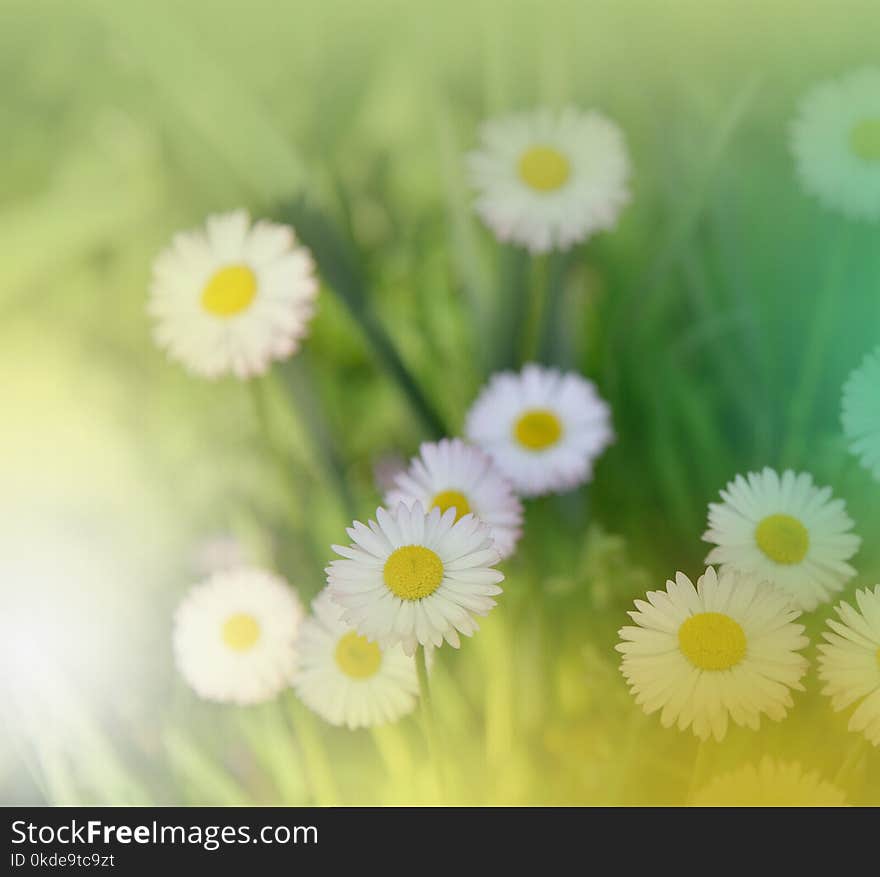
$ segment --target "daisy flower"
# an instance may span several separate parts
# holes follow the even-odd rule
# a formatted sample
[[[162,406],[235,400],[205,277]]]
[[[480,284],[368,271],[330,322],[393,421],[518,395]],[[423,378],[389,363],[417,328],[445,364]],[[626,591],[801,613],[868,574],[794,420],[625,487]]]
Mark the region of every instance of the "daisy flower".
[[[177,665],[184,678],[203,699],[244,705],[257,703],[273,698],[291,681],[295,662],[294,643],[303,613],[301,605],[294,591],[279,577],[258,569],[239,569],[218,573],[189,592],[177,609],[174,621],[173,644]]]
[[[758,729],[762,713],[779,722],[793,704],[789,689],[804,690],[800,682],[807,668],[807,660],[797,652],[808,644],[802,625],[793,623],[800,613],[792,606],[786,594],[756,579],[729,572],[718,575],[710,566],[694,588],[689,578],[679,571],[674,582],[667,581],[666,590],[648,592],[647,601],[635,600],[636,610],[628,613],[637,626],[623,627],[619,633],[623,641],[615,647],[623,656],[621,669],[636,700],[648,715],[659,711],[663,727],[691,728],[702,741],[713,735],[719,742],[726,734],[730,718],[738,725]]]
[[[834,608],[841,620],[829,619],[827,623],[831,631],[823,634],[826,643],[820,645],[820,679],[826,683],[823,693],[832,697],[832,707],[838,711],[860,702],[849,722],[849,730],[863,733],[874,746],[880,746],[880,584],[873,589],[858,590],[855,595],[858,611],[844,601]]]
[[[849,443],[849,450],[860,459],[862,466],[871,471],[875,479],[880,480],[880,395],[877,390],[880,385],[880,347],[865,357],[860,366],[851,373],[843,389],[842,408],[841,419],[844,433]]]
[[[243,379],[265,372],[272,361],[285,359],[295,352],[307,329],[318,288],[311,254],[296,244],[293,229],[262,220],[252,226],[247,212],[242,210],[208,217],[205,228],[179,233],[154,264],[149,310],[154,319],[156,343],[191,371],[208,379],[231,373]]]
[[[500,240],[519,244],[536,253],[557,249],[565,250],[575,243],[584,241],[596,232],[613,228],[622,209],[630,199],[628,184],[630,163],[623,135],[617,125],[599,113],[568,108],[559,113],[543,110],[519,113],[485,122],[481,128],[479,148],[467,157],[469,176],[477,195],[474,209]]]
[[[801,609],[808,611],[832,598],[856,572],[847,562],[858,550],[861,539],[849,532],[854,524],[847,514],[843,500],[832,499],[831,489],[815,487],[811,474],[786,471],[781,475],[766,467],[762,472],[738,476],[721,491],[722,503],[709,504],[708,529],[702,539],[717,545],[707,555],[706,562],[757,576],[783,589]]]
[[[367,526],[357,521],[346,531],[354,544],[332,547],[343,559],[333,561],[326,570],[329,589],[334,599],[346,609],[342,618],[360,633],[386,650],[401,642],[407,655],[413,655],[418,644],[440,646],[444,640],[458,649],[460,633],[470,637],[478,628],[474,615],[486,615],[495,604],[493,597],[501,592],[502,573],[492,568],[500,559],[489,528],[470,513],[458,519],[456,508],[424,510],[420,502],[410,507],[400,503],[392,512],[380,507]]]
[[[865,68],[817,85],[803,97],[791,127],[791,145],[800,182],[807,193],[817,198],[825,207],[839,212],[852,219],[873,220],[880,218],[880,68]]]
[[[798,763],[778,762],[766,755],[757,766],[748,764],[734,771],[722,774],[712,780],[694,796],[693,805],[701,807],[836,807],[845,806],[844,793],[834,785],[822,779],[817,771],[805,773]]]
[[[395,721],[411,711],[415,705],[418,686],[414,659],[406,656],[399,645],[383,650],[377,643],[369,641],[342,620],[342,609],[325,589],[312,603],[312,615],[302,623],[297,641],[298,664],[293,683],[298,695],[308,707],[332,724],[346,726],[350,729],[377,725]]]
[[[571,489],[591,479],[593,462],[613,439],[609,406],[599,397],[593,384],[578,374],[529,364],[519,373],[504,372],[493,375],[468,412],[465,430],[468,439],[490,455],[498,468],[523,496],[534,496]]]
[[[394,488],[386,495],[386,506],[392,508],[401,503],[411,506],[418,502],[425,508],[437,507],[443,512],[450,508],[456,508],[456,519],[472,513],[491,528],[492,538],[502,559],[511,555],[521,534],[522,507],[507,479],[502,476],[488,456],[482,450],[470,446],[459,439],[444,439],[437,443],[424,443],[408,470],[397,475]]]

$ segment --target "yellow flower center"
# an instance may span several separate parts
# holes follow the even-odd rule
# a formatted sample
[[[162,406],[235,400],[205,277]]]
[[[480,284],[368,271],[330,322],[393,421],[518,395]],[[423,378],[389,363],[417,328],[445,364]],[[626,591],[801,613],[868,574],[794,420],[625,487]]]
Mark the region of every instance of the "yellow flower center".
[[[410,545],[396,549],[385,562],[383,573],[385,584],[399,598],[412,601],[421,599],[430,595],[440,586],[443,576],[443,563],[434,551],[419,545]]]
[[[560,420],[552,411],[536,409],[527,412],[520,417],[514,426],[514,436],[517,442],[530,450],[543,450],[557,443],[562,435],[562,425]]]
[[[770,559],[777,563],[789,565],[800,563],[805,556],[809,547],[809,532],[798,519],[786,514],[773,514],[760,521],[755,530],[755,538],[759,548]]]
[[[520,156],[518,168],[521,179],[530,187],[541,192],[547,192],[555,190],[563,186],[570,176],[570,164],[567,158],[558,150],[553,147],[542,145],[531,146]]]
[[[201,303],[205,310],[218,317],[231,317],[247,309],[255,298],[257,290],[256,276],[251,269],[243,265],[229,265],[215,272],[203,289]]]
[[[365,679],[374,675],[380,667],[382,656],[379,646],[354,631],[350,631],[340,638],[335,651],[335,659],[341,671],[346,675],[355,679]]]
[[[471,511],[467,497],[463,493],[453,490],[445,490],[437,493],[434,497],[432,503],[432,507],[437,507],[444,513],[450,508],[456,508],[456,521]]]
[[[697,668],[709,671],[717,671],[729,669],[739,663],[745,655],[747,643],[745,634],[740,624],[725,614],[714,612],[706,612],[693,615],[684,621],[678,632],[679,647],[687,659]]]
[[[880,118],[869,118],[861,121],[852,128],[850,135],[850,145],[853,152],[857,157],[865,161],[872,162],[880,162]]]
[[[260,632],[259,622],[252,615],[245,613],[237,613],[230,616],[225,622],[222,629],[222,638],[227,647],[235,651],[242,652],[246,651],[253,647],[259,638]]]

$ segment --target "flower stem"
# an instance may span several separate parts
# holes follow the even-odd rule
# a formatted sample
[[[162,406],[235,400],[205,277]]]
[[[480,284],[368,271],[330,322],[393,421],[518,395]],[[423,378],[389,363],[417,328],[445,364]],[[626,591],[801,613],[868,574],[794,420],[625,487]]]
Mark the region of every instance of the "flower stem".
[[[575,257],[573,249],[568,251],[552,254],[548,262],[545,293],[539,330],[538,351],[538,362],[549,365],[568,365],[560,360],[565,358],[562,348],[564,328],[563,311],[567,278]]]
[[[402,803],[399,797],[411,794],[412,762],[408,740],[397,724],[386,724],[379,726],[375,726],[370,729],[375,746],[385,766],[390,783],[396,797],[395,803]]]
[[[263,769],[271,778],[278,791],[281,805],[290,806],[304,803],[304,794],[310,793],[304,761],[296,740],[292,738],[282,704],[278,700],[270,703],[241,709],[238,713],[244,734],[255,757]]]
[[[827,352],[836,324],[837,310],[846,280],[849,257],[849,236],[836,230],[836,246],[832,246],[826,265],[826,275],[817,293],[814,315],[809,333],[803,342],[803,356],[799,369],[799,380],[790,397],[788,430],[782,452],[782,461],[785,466],[803,466],[803,449],[809,434],[810,420],[821,386],[828,357]]]
[[[519,367],[521,358],[523,338],[528,318],[531,294],[530,279],[530,258],[527,252],[517,247],[503,244],[499,251],[496,330],[497,345],[494,358],[494,369],[499,370]]]
[[[388,373],[396,383],[432,438],[438,439],[448,435],[449,431],[440,415],[428,400],[422,389],[402,359],[396,347],[384,327],[370,310],[355,315],[374,350]]]
[[[444,792],[444,782],[439,741],[433,709],[427,667],[426,649],[423,645],[417,648],[415,657],[421,705],[421,713],[424,731],[428,746],[429,756],[434,768],[438,794],[443,798]]]
[[[294,477],[294,470],[286,452],[278,442],[270,414],[269,386],[264,383],[264,379],[254,379],[247,382],[254,408],[261,439],[276,475],[276,482],[281,490],[283,529],[286,535],[308,553],[309,565],[313,567],[313,576],[302,576],[299,587],[302,596],[309,598],[317,591],[308,587],[308,581],[320,582],[320,574],[326,559],[326,545],[320,538],[315,527],[308,526],[307,514],[308,504],[308,485],[305,490]],[[296,569],[296,575],[299,580],[303,569]]]
[[[339,800],[336,785],[324,745],[315,723],[313,715],[291,696],[288,700],[288,714],[301,755],[310,789],[315,805],[320,806],[336,806]]]
[[[760,92],[761,76],[753,73],[744,83],[714,127],[706,132],[703,165],[692,173],[692,192],[677,201],[677,212],[667,223],[666,237],[653,261],[648,263],[644,274],[633,284],[629,293],[617,313],[613,329],[609,329],[612,347],[639,345],[644,335],[655,328],[669,301],[668,281],[671,273],[690,243],[703,215],[717,175],[722,166],[729,147]],[[609,357],[605,368],[615,369],[615,357]]]
[[[303,428],[308,434],[314,452],[321,462],[328,481],[334,486],[342,509],[348,520],[355,518],[357,507],[346,476],[344,461],[334,439],[334,434],[315,391],[314,382],[306,359],[298,357],[298,361],[288,363],[280,372],[282,384]]]
[[[434,407],[405,363],[384,326],[376,315],[369,295],[370,289],[361,264],[351,242],[343,238],[333,221],[321,211],[301,200],[281,206],[279,213],[281,220],[292,225],[301,241],[309,248],[328,287],[340,300],[362,331],[382,365],[397,385],[432,438],[440,438],[449,434],[443,419]]]
[[[290,505],[291,525],[295,526],[301,517],[296,487],[291,478],[291,468],[285,454],[279,446],[276,439],[269,412],[268,386],[264,383],[264,379],[256,378],[247,382],[253,404],[259,429],[270,457],[277,471],[280,482],[284,488],[286,498]]]
[[[354,518],[355,504],[346,479],[340,456],[330,441],[329,433],[314,394],[301,373],[291,376],[287,376],[281,391],[285,398],[290,400],[303,430],[307,433],[313,451],[321,462],[327,481],[333,485],[342,511],[347,519]],[[280,479],[296,509],[300,502],[300,491],[293,479],[290,461],[277,439],[270,412],[273,374],[254,379],[249,382],[259,425],[278,472]]]

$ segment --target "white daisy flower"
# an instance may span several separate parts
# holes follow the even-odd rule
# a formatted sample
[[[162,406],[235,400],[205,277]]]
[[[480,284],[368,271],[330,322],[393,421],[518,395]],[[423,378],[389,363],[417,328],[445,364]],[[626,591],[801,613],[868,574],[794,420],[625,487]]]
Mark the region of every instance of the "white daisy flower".
[[[567,108],[560,113],[544,110],[525,112],[485,122],[481,128],[479,148],[466,157],[470,179],[477,193],[475,210],[501,241],[509,241],[526,247],[534,253],[567,248],[599,231],[613,228],[622,209],[630,199],[628,185],[630,162],[622,132],[617,125],[599,113]]]
[[[880,389],[880,347],[865,357],[860,366],[851,373],[843,389],[842,408],[841,419],[844,433],[849,443],[849,450],[860,459],[862,466],[871,471],[874,478],[880,480]]]
[[[292,228],[262,220],[251,226],[247,212],[241,210],[207,218],[206,228],[179,233],[154,264],[149,310],[154,319],[156,342],[191,371],[209,379],[231,373],[243,379],[265,372],[272,360],[282,360],[296,352],[313,313],[318,286],[310,253],[296,244]]]
[[[521,534],[522,507],[507,479],[502,476],[488,456],[482,450],[468,445],[459,439],[444,439],[437,443],[424,443],[408,470],[397,475],[394,488],[386,496],[386,506],[392,508],[401,503],[411,506],[418,502],[426,509],[437,507],[443,512],[450,508],[456,508],[457,519],[471,512],[491,528],[494,543],[502,559],[511,555]]]
[[[709,504],[709,528],[702,538],[717,545],[708,554],[705,562],[756,576],[784,589],[801,609],[808,611],[832,598],[856,572],[847,562],[858,550],[861,539],[849,532],[854,524],[847,514],[843,500],[832,498],[831,489],[815,487],[811,474],[786,471],[781,475],[766,467],[762,472],[738,476],[721,491],[722,503]]]
[[[841,620],[829,619],[827,623],[831,631],[823,634],[826,644],[820,645],[819,676],[826,684],[823,693],[831,696],[833,708],[838,711],[860,702],[849,722],[849,730],[863,733],[874,746],[880,746],[880,584],[873,588],[856,591],[857,610],[844,601],[834,608]]]
[[[219,572],[189,592],[177,609],[174,622],[173,645],[178,668],[189,684],[203,699],[247,705],[269,700],[278,694],[291,680],[295,663],[294,643],[303,613],[300,602],[294,591],[281,578],[256,568]]]
[[[785,593],[751,577],[723,571],[719,577],[710,566],[695,587],[687,576],[679,572],[664,590],[648,592],[647,601],[635,600],[636,610],[628,613],[637,626],[626,626],[618,632],[623,640],[616,648],[623,654],[622,671],[637,701],[648,715],[660,710],[663,727],[677,725],[680,731],[691,727],[697,738],[723,740],[731,718],[737,725],[758,729],[762,713],[779,722],[793,704],[789,689],[804,690],[800,682],[809,662],[797,652],[808,644],[802,625],[793,623],[799,614]]]
[[[827,207],[853,219],[874,220],[880,218],[880,68],[865,68],[817,85],[804,96],[791,127],[791,144],[799,178],[804,189]]]
[[[459,645],[459,632],[470,637],[478,628],[474,615],[486,615],[496,602],[493,597],[501,592],[502,573],[492,568],[500,559],[489,528],[470,513],[458,519],[455,508],[425,510],[419,502],[410,508],[401,503],[393,512],[380,507],[368,526],[356,521],[347,531],[354,545],[332,547],[343,559],[334,561],[327,567],[328,585],[333,598],[346,609],[343,618],[360,633],[386,650],[401,642],[407,655],[413,655],[418,644],[440,646],[444,640],[457,649]]]
[[[354,729],[396,721],[415,707],[418,684],[414,659],[406,656],[399,645],[384,650],[358,633],[342,619],[343,610],[325,589],[312,603],[312,615],[302,623],[297,641],[298,664],[293,683],[298,695],[308,707],[332,724]]]
[[[568,490],[592,479],[593,462],[613,439],[609,405],[599,397],[593,384],[578,374],[529,364],[520,373],[504,372],[493,375],[471,407],[467,417],[465,431],[468,439],[490,455],[498,468],[523,496],[533,496]]]
[[[831,783],[822,779],[817,771],[804,772],[800,764],[779,762],[765,755],[758,765],[747,764],[736,770],[719,775],[712,780],[694,796],[693,806],[704,807],[837,807],[845,806],[845,797],[842,791]]]

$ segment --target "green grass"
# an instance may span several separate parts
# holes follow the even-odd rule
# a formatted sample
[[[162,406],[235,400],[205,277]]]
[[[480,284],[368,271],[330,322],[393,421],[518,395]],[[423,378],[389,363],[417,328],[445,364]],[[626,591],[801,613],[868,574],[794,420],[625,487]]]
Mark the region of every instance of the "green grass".
[[[863,538],[854,587],[878,581],[880,554],[870,538],[880,507],[880,490],[845,452],[838,425],[839,390],[847,374],[877,341],[880,307],[876,230],[827,215],[798,191],[787,150],[787,123],[798,95],[812,81],[873,59],[869,5],[819,3],[806,12],[793,2],[656,5],[648,2],[350,2],[246,3],[7,0],[0,38],[0,315],[0,385],[5,401],[1,471],[10,477],[0,503],[6,533],[22,517],[35,521],[35,544],[51,551],[58,531],[100,560],[101,574],[41,581],[2,576],[6,604],[72,599],[101,635],[82,634],[82,654],[67,667],[69,698],[43,704],[36,720],[54,733],[31,735],[16,702],[5,696],[0,784],[4,801],[123,803],[402,803],[434,800],[434,778],[417,715],[371,734],[330,729],[291,702],[243,713],[198,702],[173,672],[169,640],[171,611],[192,579],[190,547],[208,532],[233,531],[257,561],[279,568],[306,598],[322,588],[324,568],[349,519],[371,515],[379,501],[372,468],[384,454],[410,455],[424,439],[460,431],[466,410],[491,370],[536,358],[588,374],[612,405],[617,438],[588,489],[528,504],[527,531],[498,608],[460,652],[441,650],[433,681],[448,800],[472,803],[669,803],[683,800],[692,782],[696,742],[639,715],[620,678],[613,646],[631,600],[680,569],[695,576],[702,567],[706,505],[735,473],[767,465],[806,468],[844,498]],[[175,230],[197,225],[208,212],[239,206],[293,222],[318,258],[325,286],[305,352],[256,386],[196,381],[165,360],[152,344],[144,308],[151,260]],[[634,198],[619,227],[562,258],[535,259],[497,245],[473,217],[461,162],[483,117],[514,108],[568,102],[601,108],[624,126],[635,166]],[[854,738],[830,711],[813,673],[790,720],[707,747],[708,773],[770,751],[837,776]],[[879,800],[880,760],[874,751],[840,777],[852,802]],[[807,622],[814,639],[829,609]]]

